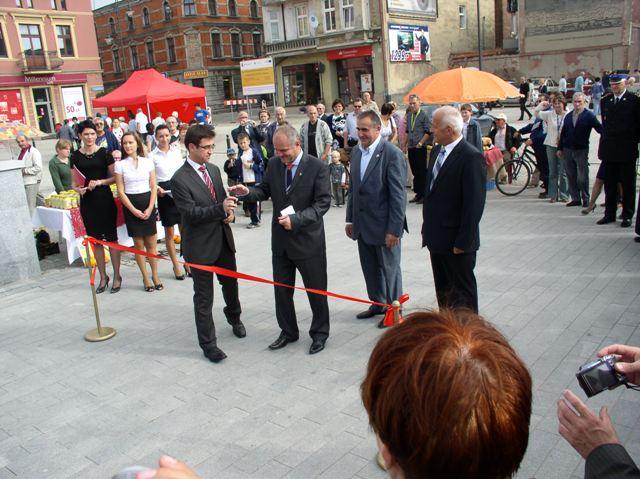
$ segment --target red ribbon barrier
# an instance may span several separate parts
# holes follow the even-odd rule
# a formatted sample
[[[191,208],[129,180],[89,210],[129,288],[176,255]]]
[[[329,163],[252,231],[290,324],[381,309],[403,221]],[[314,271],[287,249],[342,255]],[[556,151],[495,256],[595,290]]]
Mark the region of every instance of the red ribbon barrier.
[[[215,266],[202,265],[181,261],[179,263],[199,270],[206,271],[233,278],[262,283],[276,286],[283,287],[339,299],[387,308],[384,320],[384,324],[388,326],[394,325],[393,306],[388,304],[362,299],[333,292],[310,288],[306,288],[282,283],[259,277]],[[171,260],[168,258],[164,257],[111,242],[104,241],[88,236],[83,242],[85,245],[88,241],[91,245],[98,244],[107,247],[116,249],[151,258],[162,260]],[[401,305],[409,299],[409,295],[405,293],[398,300]]]

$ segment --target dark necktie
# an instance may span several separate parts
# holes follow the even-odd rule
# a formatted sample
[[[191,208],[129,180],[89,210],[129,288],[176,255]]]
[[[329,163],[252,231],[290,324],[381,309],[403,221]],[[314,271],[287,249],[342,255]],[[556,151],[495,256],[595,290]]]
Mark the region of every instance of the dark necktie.
[[[286,165],[286,189],[288,190],[292,183],[293,176],[292,173],[293,163],[290,163]]]
[[[202,165],[198,168],[202,175],[205,183],[214,201],[217,201],[215,192],[213,184],[211,179],[208,173],[205,165]]]

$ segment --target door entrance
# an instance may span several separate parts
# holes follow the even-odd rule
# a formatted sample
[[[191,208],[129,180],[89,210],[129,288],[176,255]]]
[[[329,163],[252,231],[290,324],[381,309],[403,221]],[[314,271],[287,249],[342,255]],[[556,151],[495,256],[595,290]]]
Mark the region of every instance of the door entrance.
[[[51,102],[49,88],[33,88],[33,95],[39,129],[46,133],[52,133],[54,129],[53,120],[53,110]]]

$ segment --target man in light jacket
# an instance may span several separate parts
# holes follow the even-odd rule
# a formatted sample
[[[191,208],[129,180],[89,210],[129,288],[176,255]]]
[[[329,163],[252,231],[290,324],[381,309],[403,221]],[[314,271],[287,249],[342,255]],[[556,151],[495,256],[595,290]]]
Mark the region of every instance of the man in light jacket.
[[[302,148],[303,152],[311,156],[318,158],[325,163],[328,163],[328,158],[333,140],[330,129],[326,122],[319,119],[317,109],[315,105],[310,105],[306,107],[306,111],[309,121],[304,123],[300,130],[300,134],[302,142]]]
[[[23,162],[22,172],[28,206],[30,215],[32,215],[35,209],[39,185],[42,177],[42,159],[41,154],[36,148],[32,146],[28,138],[23,134],[17,134],[16,141],[21,150],[17,160]]]

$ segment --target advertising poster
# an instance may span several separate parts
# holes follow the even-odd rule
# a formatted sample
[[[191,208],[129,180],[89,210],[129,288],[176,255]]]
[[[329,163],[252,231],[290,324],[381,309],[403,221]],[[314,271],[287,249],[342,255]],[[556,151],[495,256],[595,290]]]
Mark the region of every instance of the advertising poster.
[[[404,13],[409,13],[413,15],[422,15],[433,18],[437,17],[437,0],[387,0],[387,4],[389,12]]]
[[[20,121],[24,123],[25,120],[20,90],[4,90],[0,92],[0,122]]]
[[[259,95],[266,94],[275,93],[275,81],[272,58],[271,57],[244,61],[240,61],[241,79],[243,92],[243,96]]]
[[[390,57],[390,62],[422,62],[431,60],[431,55],[429,29],[427,26],[415,25],[407,25],[389,24],[389,28],[388,35],[389,39]]]
[[[81,86],[76,86],[72,87],[62,87],[62,93],[64,108],[64,114],[66,119],[70,119],[74,117],[77,117],[79,121],[86,119],[87,115],[83,89]]]

